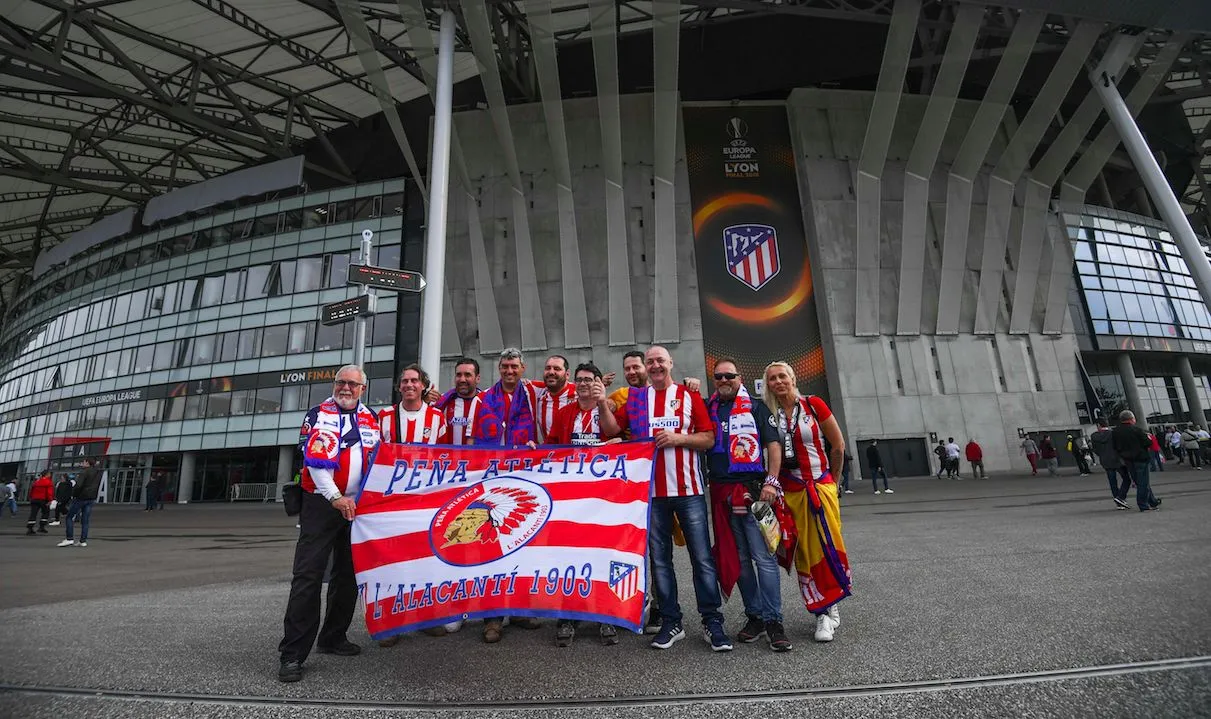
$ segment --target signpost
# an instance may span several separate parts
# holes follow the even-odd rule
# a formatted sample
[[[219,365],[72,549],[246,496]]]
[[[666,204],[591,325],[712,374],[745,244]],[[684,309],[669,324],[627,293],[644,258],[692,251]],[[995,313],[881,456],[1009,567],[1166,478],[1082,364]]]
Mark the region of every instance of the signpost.
[[[366,318],[376,313],[376,295],[370,291],[375,288],[399,292],[420,292],[427,286],[424,277],[419,273],[370,265],[373,231],[366,228],[362,233],[358,264],[350,265],[348,273],[347,283],[359,286],[362,292],[356,297],[322,306],[321,323],[325,325],[334,325],[353,320],[355,324],[353,348],[353,364],[363,367],[366,338]]]

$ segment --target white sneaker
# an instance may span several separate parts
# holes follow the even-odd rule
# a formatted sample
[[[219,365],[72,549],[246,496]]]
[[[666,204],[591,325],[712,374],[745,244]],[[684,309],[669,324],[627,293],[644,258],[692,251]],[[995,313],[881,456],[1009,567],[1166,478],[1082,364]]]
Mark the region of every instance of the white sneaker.
[[[77,545],[80,547],[87,547],[87,542],[81,542]]]
[[[458,632],[462,628],[463,624],[463,620],[458,620],[444,625],[443,626],[449,634],[450,633]]]
[[[61,522],[57,520],[52,522],[47,526],[60,526]]]
[[[76,544],[75,540],[65,539],[56,545],[59,547],[63,547],[72,546]]]
[[[834,628],[839,628],[841,621],[839,615],[839,610],[838,605],[835,604],[829,608],[827,615],[830,619]]]
[[[844,494],[854,494],[853,490],[850,490],[846,489],[848,490],[844,490]]]
[[[876,495],[880,495],[882,492],[879,490],[875,490],[874,493]]]
[[[816,642],[829,642],[833,640],[835,628],[831,618],[826,614],[822,614],[817,616],[817,625],[814,637]]]
[[[894,490],[888,489],[887,489],[883,491],[887,494],[894,494]]]

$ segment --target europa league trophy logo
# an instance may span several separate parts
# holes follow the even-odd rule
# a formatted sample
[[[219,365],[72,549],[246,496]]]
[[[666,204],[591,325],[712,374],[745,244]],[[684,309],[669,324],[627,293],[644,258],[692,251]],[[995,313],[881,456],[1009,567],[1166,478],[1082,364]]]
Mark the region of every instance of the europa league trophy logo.
[[[748,133],[748,127],[746,122],[742,119],[738,117],[733,117],[729,119],[726,129],[727,134],[734,140],[742,140]]]

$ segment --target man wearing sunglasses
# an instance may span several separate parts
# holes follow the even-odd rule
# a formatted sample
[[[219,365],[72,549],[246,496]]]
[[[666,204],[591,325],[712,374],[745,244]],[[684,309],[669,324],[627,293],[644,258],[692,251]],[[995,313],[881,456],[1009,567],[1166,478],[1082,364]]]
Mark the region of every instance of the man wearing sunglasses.
[[[299,521],[300,533],[295,552],[292,584],[284,620],[284,636],[278,648],[280,654],[279,681],[296,682],[302,678],[302,667],[315,643],[319,653],[350,657],[360,653],[360,647],[348,640],[347,633],[356,607],[357,593],[350,541],[351,522],[355,514],[355,500],[372,451],[381,439],[376,415],[360,401],[368,382],[361,367],[350,364],[337,371],[332,396],[306,414],[301,434],[304,459],[301,480],[303,492]],[[330,556],[332,560],[326,615],[321,626],[320,609],[323,580]]]
[[[783,628],[779,567],[776,557],[768,549],[758,524],[750,509],[754,501],[774,502],[778,496],[782,454],[781,440],[772,414],[763,402],[754,402],[745,387],[734,360],[721,358],[715,365],[713,375],[716,391],[706,403],[714,426],[715,444],[707,453],[711,513],[715,539],[712,551],[718,569],[721,589],[725,598],[739,585],[747,621],[736,637],[741,641],[750,644],[764,635],[773,651],[782,652],[792,648]]]

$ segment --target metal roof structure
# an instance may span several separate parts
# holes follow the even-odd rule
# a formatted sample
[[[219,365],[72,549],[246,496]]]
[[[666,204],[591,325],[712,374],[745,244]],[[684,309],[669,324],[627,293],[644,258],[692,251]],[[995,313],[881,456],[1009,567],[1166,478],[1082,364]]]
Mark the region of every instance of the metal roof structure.
[[[35,255],[110,213],[179,187],[269,160],[297,155],[309,145],[307,170],[338,185],[357,179],[328,136],[384,112],[398,141],[403,133],[395,108],[427,96],[424,67],[432,58],[438,14],[447,3],[429,0],[0,0],[0,173],[0,309],[18,293]],[[450,0],[459,17],[454,81],[477,77],[489,61],[500,76],[508,102],[538,101],[534,43],[554,39],[563,73],[565,52],[606,29],[618,36],[651,31],[656,15],[667,10],[668,0]],[[1066,40],[1065,21],[1077,16],[1192,33],[1188,47],[1172,68],[1166,91],[1153,102],[1182,104],[1202,153],[1185,199],[1190,211],[1207,213],[1211,156],[1211,10],[1196,0],[1142,3],[1125,0],[1010,0],[996,3],[973,0],[990,6],[984,34],[1007,37],[1014,21],[1010,8],[1045,8],[1055,16],[1045,35],[1059,45]],[[890,23],[893,0],[696,0],[676,4],[682,31],[766,16],[852,21],[874,27]],[[916,68],[936,67],[955,3],[931,0],[929,17],[920,24]],[[468,9],[485,18],[490,37],[467,26]],[[1147,42],[1136,64],[1142,69],[1165,43]],[[412,140],[423,155],[425,137]]]

